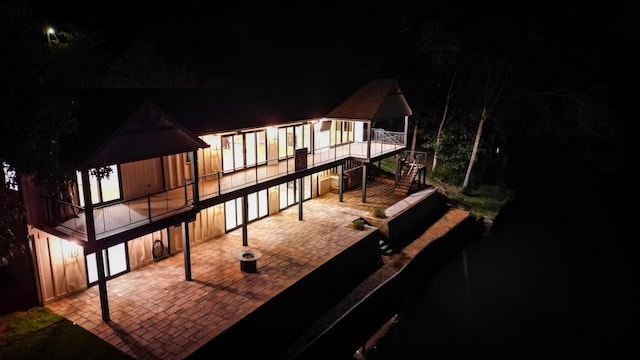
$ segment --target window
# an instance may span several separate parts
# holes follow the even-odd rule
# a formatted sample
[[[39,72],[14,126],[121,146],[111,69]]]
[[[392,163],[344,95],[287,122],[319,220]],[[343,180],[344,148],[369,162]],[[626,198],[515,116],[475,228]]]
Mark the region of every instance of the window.
[[[111,278],[128,271],[128,265],[126,243],[120,243],[122,244],[115,245],[106,249],[101,250],[103,258],[105,275],[106,279]],[[98,280],[96,254],[94,253],[86,255],[87,273],[89,285],[95,284]]]
[[[111,170],[110,176],[99,180],[95,175],[91,174],[91,168],[89,176],[92,202],[94,204],[98,204],[121,199],[120,182],[119,170],[117,165],[108,166]],[[76,175],[78,186],[80,206],[85,206],[83,192],[82,174],[78,171]]]
[[[16,173],[15,171],[10,169],[10,165],[2,161],[2,165],[4,174],[4,182],[5,180],[4,186],[12,190],[18,190],[18,186],[17,182]]]

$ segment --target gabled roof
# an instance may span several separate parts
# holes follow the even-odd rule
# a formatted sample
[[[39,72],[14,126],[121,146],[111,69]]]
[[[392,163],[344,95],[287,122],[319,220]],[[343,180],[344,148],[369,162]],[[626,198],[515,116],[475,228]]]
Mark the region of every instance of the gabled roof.
[[[333,110],[326,116],[330,118],[338,118],[368,120],[374,122],[379,122],[397,120],[402,117],[412,115],[412,111],[409,106],[396,80],[392,79],[374,79],[361,88]]]
[[[74,165],[95,166],[126,162],[190,151],[207,145],[196,137],[205,134],[226,132],[326,117],[374,120],[396,119],[411,112],[395,80],[382,80],[372,81],[357,92],[362,83],[355,79],[297,79],[286,81],[282,79],[253,79],[219,79],[207,88],[181,89],[107,89],[85,90],[80,96],[80,110],[78,116],[78,133],[63,141],[63,153]]]
[[[192,151],[210,146],[180,124],[150,101],[146,101],[113,133],[91,154],[84,160],[83,165],[90,166],[129,162],[163,156]]]

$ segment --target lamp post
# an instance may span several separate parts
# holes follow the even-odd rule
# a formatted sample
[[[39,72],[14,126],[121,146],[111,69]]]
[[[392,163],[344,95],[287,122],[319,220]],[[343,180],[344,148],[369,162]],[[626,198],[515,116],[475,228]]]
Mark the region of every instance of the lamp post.
[[[55,32],[54,29],[50,26],[47,20],[45,20],[45,33],[47,37],[48,45],[49,48],[51,48],[51,35],[56,33]]]
[[[51,48],[51,35],[54,34],[54,29],[48,26],[46,29],[46,32],[48,43],[49,48]]]

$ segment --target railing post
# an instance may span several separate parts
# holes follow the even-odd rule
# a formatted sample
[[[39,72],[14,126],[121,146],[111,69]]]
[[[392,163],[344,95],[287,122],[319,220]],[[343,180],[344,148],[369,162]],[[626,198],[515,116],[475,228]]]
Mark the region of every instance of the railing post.
[[[184,204],[185,206],[188,205],[188,201],[187,184],[187,179],[182,180],[184,181],[183,187],[184,191],[184,200],[185,200]]]
[[[220,171],[217,171],[216,173],[217,179],[218,195],[221,195],[221,186],[220,175]]]
[[[150,194],[147,194],[147,198],[148,214],[148,218],[151,223],[151,207]]]

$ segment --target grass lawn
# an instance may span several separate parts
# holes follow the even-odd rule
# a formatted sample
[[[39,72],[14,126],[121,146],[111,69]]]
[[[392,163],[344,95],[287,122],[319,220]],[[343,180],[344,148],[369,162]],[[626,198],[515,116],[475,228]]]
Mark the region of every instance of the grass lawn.
[[[513,194],[496,187],[488,186],[483,186],[477,189],[470,191],[465,191],[459,186],[442,182],[431,177],[430,169],[427,173],[427,183],[438,187],[440,192],[446,195],[456,207],[459,207],[469,211],[474,216],[489,219],[494,219],[498,212],[507,201],[512,198]],[[386,158],[379,162],[380,170],[392,177],[395,172],[396,163],[394,157]]]
[[[132,358],[88,331],[43,307],[36,307],[25,311],[14,312],[0,316],[0,359],[97,359],[130,359]]]

